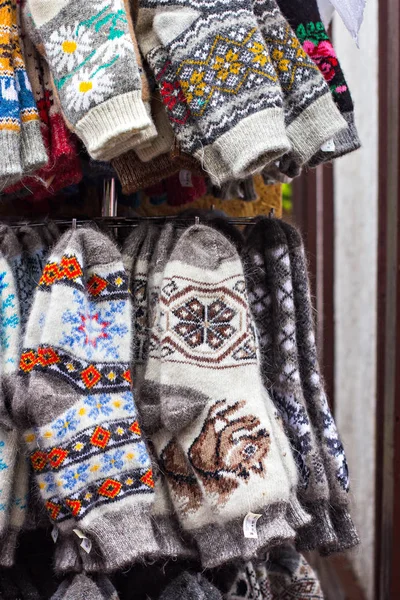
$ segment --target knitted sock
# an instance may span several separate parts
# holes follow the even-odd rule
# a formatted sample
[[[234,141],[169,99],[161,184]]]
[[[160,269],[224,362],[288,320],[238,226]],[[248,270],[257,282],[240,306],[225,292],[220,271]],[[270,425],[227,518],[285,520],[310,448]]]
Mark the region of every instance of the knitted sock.
[[[283,461],[287,463],[296,479],[296,470],[286,438],[278,440],[271,401],[263,389],[259,373],[254,332],[247,303],[243,272],[236,249],[218,232],[203,226],[193,226],[185,232],[177,243],[165,270],[160,301],[159,335],[161,346],[161,420],[166,429],[176,436],[177,442],[187,457],[203,497],[198,511],[181,511],[179,515],[182,526],[194,536],[202,556],[203,566],[214,566],[226,560],[216,547],[209,547],[209,527],[218,524],[228,530],[242,521],[249,510],[261,514],[258,540],[249,540],[253,555],[262,547],[294,535],[284,518],[290,494],[290,488]],[[229,376],[229,395],[221,374]],[[261,540],[260,532],[264,527],[264,520],[266,527]],[[268,486],[263,485],[267,472]],[[285,446],[285,454],[280,453],[281,446]]]
[[[250,302],[260,337],[264,384],[271,392],[272,398],[283,420],[293,449],[301,484],[297,492],[302,504],[313,517],[313,523],[298,530],[298,544],[311,550],[336,541],[329,513],[329,487],[320,450],[304,397],[300,377],[296,333],[296,316],[288,245],[284,234],[276,220],[265,218],[250,230],[245,255],[245,260]]]
[[[83,573],[76,575],[72,578],[67,579],[61,583],[56,593],[52,596],[51,600],[76,600],[80,599],[91,600],[118,600],[118,595],[114,587],[109,579],[101,577],[97,580]]]
[[[354,105],[343,72],[321,18],[316,0],[305,3],[300,0],[278,0],[279,7],[295,32],[305,51],[319,68],[329,86],[335,103],[348,124],[347,128],[333,137],[333,150],[326,152],[320,151],[310,160],[310,167],[354,151],[360,147],[360,142],[354,120]]]
[[[336,134],[346,128],[347,124],[339,112],[329,92],[329,88],[314,62],[307,56],[289,24],[283,16],[275,0],[253,0],[254,10],[265,39],[266,44],[277,73],[283,91],[285,103],[285,118],[287,134],[291,143],[290,162],[299,167],[304,164],[320,149],[322,145]]]
[[[187,572],[184,572],[167,586],[161,595],[159,600],[222,600],[222,597],[219,591],[206,579],[201,575],[193,575]]]
[[[296,315],[296,330],[300,367],[300,373],[305,397],[311,421],[317,435],[325,465],[330,491],[330,498],[331,514],[337,538],[332,544],[327,544],[324,549],[325,553],[344,550],[359,544],[359,539],[357,533],[348,511],[349,499],[349,479],[348,468],[345,453],[329,406],[319,365],[315,339],[313,318],[307,266],[302,238],[295,228],[283,222],[280,225],[286,236],[289,248]]]
[[[99,9],[99,4],[93,0],[82,5],[78,0],[70,1],[67,8],[61,1],[53,2],[51,10],[45,10],[40,0],[29,0],[29,7],[39,35],[43,43],[52,72],[65,117],[85,144],[90,155],[96,159],[119,155],[116,139],[122,143],[132,138],[132,148],[135,144],[133,134],[150,126],[151,122],[141,97],[141,82],[123,2],[117,1]]]
[[[228,592],[224,596],[225,600],[269,600],[264,597],[260,588],[256,571],[252,562],[248,561],[242,567],[237,570],[236,576],[234,581]]]
[[[54,249],[43,272],[30,314],[18,376],[18,392],[13,399],[13,413],[22,427],[42,497],[51,519],[64,534],[74,536],[73,529],[78,528],[90,539],[102,559],[105,571],[116,569],[141,557],[157,555],[158,549],[152,532],[150,515],[154,487],[149,457],[140,433],[132,394],[129,368],[131,347],[131,315],[126,274],[119,253],[108,238],[98,231],[83,228],[64,233]]]
[[[158,2],[151,2],[141,5],[137,29],[138,39],[147,61],[152,69],[176,136],[183,150],[189,154],[196,156],[215,184],[219,185],[232,178],[244,177],[264,163],[286,151],[288,141],[282,127],[281,94],[276,82],[277,78],[259,34],[253,16],[244,4],[240,3],[240,16],[245,18],[248,29],[242,37],[229,39],[229,31],[225,32],[228,37],[228,47],[218,48],[223,39],[216,36],[224,34],[223,26],[219,21],[222,17],[200,3],[193,3],[193,8],[176,6],[173,11],[164,12]],[[186,30],[184,38],[192,36],[188,49],[194,50],[198,33],[197,42],[203,42],[208,50],[207,73],[199,71],[200,80],[196,82],[196,62],[190,65],[189,56],[178,47],[179,31]],[[173,20],[176,26],[167,28],[178,36],[175,42],[167,36],[162,20]],[[222,102],[227,103],[234,107],[230,115],[221,120]],[[254,58],[249,70],[257,71],[257,85],[248,74],[248,66],[245,62]],[[218,69],[219,61],[228,52],[227,71]],[[244,127],[254,142],[251,149],[243,139]],[[224,26],[229,27],[238,16],[233,10]],[[253,81],[251,102],[246,102],[250,92],[249,80]],[[190,80],[192,76],[195,86],[192,94]],[[261,136],[264,129],[269,129],[268,136]],[[254,57],[246,52],[246,43]],[[260,128],[255,129],[255,122],[261,122]],[[242,103],[246,103],[246,109],[242,108]],[[186,21],[187,13],[192,16]],[[207,101],[201,100],[208,94]],[[159,39],[164,46],[160,47]],[[218,51],[223,53],[217,57]]]
[[[41,132],[39,115],[26,69],[23,42],[23,34],[21,26],[21,5],[19,1],[15,8],[14,20],[13,61],[15,72],[15,76],[17,83],[18,99],[20,107],[21,129],[21,161],[24,174],[39,169],[47,163],[48,158]]]
[[[209,3],[191,2],[165,11],[161,3],[153,2],[153,7],[157,9],[153,24],[154,30],[168,53],[190,111],[201,133],[205,155],[209,145],[215,145],[224,163],[229,166],[234,179],[245,171],[251,172],[282,155],[288,146],[284,128],[281,91],[266,47],[249,3],[245,0],[229,6],[229,10],[220,6],[210,7]],[[246,144],[250,137],[252,144]]]
[[[303,556],[296,551],[291,545],[286,544],[272,551],[266,564],[273,598],[298,597],[299,590],[307,590],[308,597],[317,600],[324,600],[324,595],[317,575]]]
[[[0,186],[5,186],[20,178],[23,172],[20,156],[21,128],[20,108],[17,87],[17,83],[12,56],[16,10],[16,0],[6,0],[2,5],[0,11],[0,21],[2,28],[2,42],[1,51],[2,63],[0,73],[1,84],[0,105],[0,154],[2,158],[0,170]]]

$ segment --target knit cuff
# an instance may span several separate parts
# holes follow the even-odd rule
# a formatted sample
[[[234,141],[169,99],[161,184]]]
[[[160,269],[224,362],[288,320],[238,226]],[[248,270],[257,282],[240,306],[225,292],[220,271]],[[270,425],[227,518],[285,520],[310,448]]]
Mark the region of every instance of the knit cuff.
[[[197,555],[196,550],[190,542],[179,530],[177,525],[173,522],[173,517],[170,515],[165,517],[159,516],[153,516],[152,520],[153,528],[159,549],[160,558],[165,559],[196,559]]]
[[[126,565],[130,565],[138,559],[151,558],[158,558],[160,551],[152,527],[150,512],[150,502],[147,510],[137,511],[136,503],[124,508],[117,506],[115,512],[99,513],[97,517],[84,524],[83,521],[81,528],[89,538],[93,540],[95,547],[100,551],[105,572],[112,572]]]
[[[103,160],[106,155],[108,160],[120,154],[120,142],[124,143],[128,138],[135,139],[132,134],[152,125],[142,100],[140,90],[135,90],[112,98],[93,108],[76,124],[75,131],[80,136],[92,158]],[[134,140],[130,148],[135,146]]]
[[[311,159],[308,165],[309,167],[313,168],[323,163],[332,161],[334,159],[350,153],[360,148],[361,144],[356,127],[354,119],[354,112],[349,112],[347,113],[341,113],[347,122],[347,127],[335,135],[333,139],[335,149],[331,152],[322,152],[320,149]]]
[[[330,512],[334,530],[336,534],[336,542],[325,545],[321,550],[321,555],[328,555],[335,552],[342,552],[350,549],[356,546],[361,542],[350,514],[346,508],[331,507]]]
[[[175,136],[168,117],[166,113],[164,105],[160,101],[154,100],[153,103],[153,116],[158,136],[149,147],[137,149],[137,155],[144,163],[171,150],[174,144]]]
[[[287,509],[287,514],[286,514],[288,521],[293,529],[297,531],[297,530],[311,524],[312,518],[308,511],[301,505],[295,493],[292,493],[289,502]]]
[[[329,92],[327,92],[303,111],[287,128],[287,133],[292,145],[292,149],[291,153],[296,163],[300,166],[308,162],[314,154],[318,152],[323,144],[332,138],[347,127],[347,123],[340,113],[333,100]]]
[[[0,567],[7,568],[12,567],[15,563],[15,557],[18,539],[18,536],[21,530],[14,528],[10,527],[0,541]]]
[[[312,522],[303,527],[299,528],[297,532],[296,547],[299,551],[309,551],[318,550],[325,546],[330,546],[336,544],[337,540],[336,534],[331,520],[328,503],[323,501],[312,503],[306,505],[307,510],[312,518]]]
[[[44,144],[40,127],[40,123],[37,119],[26,123],[22,123],[21,134],[21,158],[24,174],[40,169],[48,162],[48,158]]]
[[[205,568],[213,568],[234,560],[241,559],[242,552],[239,539],[235,535],[235,531],[232,532],[228,524],[222,526],[214,523],[190,532],[198,547],[202,566]]]
[[[218,139],[215,144],[219,151],[222,160],[230,169],[232,179],[243,179],[262,169],[267,164],[278,158],[290,149],[290,144],[286,135],[283,112],[280,108],[271,108],[256,113],[244,119]]]
[[[242,559],[246,561],[254,559],[256,556],[284,543],[294,541],[296,533],[287,518],[287,509],[286,505],[282,503],[269,507],[264,512],[262,516],[257,522],[257,539],[245,538],[243,534],[242,522],[239,523],[240,528],[242,555]]]
[[[0,154],[1,158],[0,171],[0,182],[1,186],[11,185],[17,181],[22,177],[23,173],[20,157],[20,132],[4,130],[0,132]]]
[[[162,155],[155,160],[143,163],[139,160],[135,152],[131,151],[113,160],[112,164],[122,185],[122,192],[127,195],[150,186],[175,173],[179,170],[180,166],[177,161],[172,160],[168,154]]]
[[[80,572],[82,569],[80,555],[77,543],[78,538],[73,533],[65,535],[60,534],[56,544],[54,558],[54,569],[57,574],[62,574],[70,572]]]

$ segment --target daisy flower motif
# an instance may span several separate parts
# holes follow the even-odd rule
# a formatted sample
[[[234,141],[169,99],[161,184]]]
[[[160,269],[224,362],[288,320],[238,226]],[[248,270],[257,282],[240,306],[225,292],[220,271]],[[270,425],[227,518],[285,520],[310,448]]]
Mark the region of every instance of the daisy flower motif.
[[[66,69],[69,72],[76,66],[83,61],[88,54],[93,50],[92,45],[92,34],[88,29],[76,22],[74,25],[63,25],[51,34],[46,50],[53,63],[58,71]]]
[[[98,70],[93,76],[90,69],[86,68],[81,68],[71,79],[66,87],[66,99],[75,111],[88,110],[90,106],[103,102],[109,95],[113,87],[114,83],[112,75],[105,70],[107,69]]]

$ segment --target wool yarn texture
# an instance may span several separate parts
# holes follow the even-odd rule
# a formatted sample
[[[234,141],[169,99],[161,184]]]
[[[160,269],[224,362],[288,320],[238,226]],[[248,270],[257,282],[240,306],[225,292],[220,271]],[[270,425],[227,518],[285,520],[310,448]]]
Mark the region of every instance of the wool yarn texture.
[[[130,34],[128,20],[122,0],[114,0],[106,5],[100,0],[90,0],[83,4],[77,0],[64,1],[60,0],[45,5],[39,0],[29,0],[28,4],[36,29],[45,50],[65,117],[85,144],[90,155],[97,160],[109,160],[120,153],[118,146],[125,143],[135,146],[135,134],[151,126],[151,121],[142,100],[140,75]]]
[[[253,0],[253,8],[262,32],[283,92],[285,116],[286,131],[291,143],[291,150],[288,156],[283,158],[281,170],[290,176],[289,167],[297,170],[311,158],[321,147],[325,143],[347,127],[347,123],[338,110],[331,96],[328,86],[315,63],[311,60],[303,49],[297,37],[280,11],[276,0]]]
[[[330,490],[330,515],[337,538],[331,543],[327,543],[320,552],[327,554],[333,552],[342,551],[355,546],[359,543],[358,535],[349,512],[349,494],[350,484],[348,467],[345,452],[330,409],[319,364],[317,351],[308,273],[304,247],[301,237],[296,229],[282,221],[280,225],[286,236],[289,249],[296,315],[296,332],[299,356],[300,374],[305,398],[312,423],[317,435],[324,463]]]
[[[165,269],[160,299],[159,334],[161,349],[160,372],[161,420],[166,430],[176,437],[161,453],[162,460],[173,467],[175,454],[184,456],[191,469],[195,494],[189,485],[170,484],[170,492],[181,524],[196,540],[204,566],[214,566],[224,561],[231,547],[220,553],[223,538],[215,545],[210,544],[213,529],[224,529],[226,536],[231,535],[245,554],[251,542],[265,546],[281,538],[291,538],[294,532],[284,520],[291,489],[282,460],[288,462],[296,478],[296,471],[288,442],[280,439],[279,428],[272,422],[275,418],[270,399],[264,395],[258,368],[254,331],[247,303],[243,272],[236,249],[218,232],[205,226],[192,226],[182,234]],[[243,540],[243,532],[239,533],[243,519],[249,510],[261,513],[258,540]],[[284,459],[279,450],[286,442]],[[224,383],[229,376],[229,395]]]
[[[195,575],[188,572],[184,572],[169,584],[160,596],[160,600],[177,600],[178,598],[181,600],[222,600],[222,597],[219,591],[203,576],[199,574]]]
[[[154,497],[151,463],[139,426],[136,408],[131,389],[130,363],[131,357],[131,309],[127,278],[119,251],[105,235],[91,228],[84,228],[66,232],[54,248],[43,271],[32,307],[25,335],[13,405],[13,414],[22,429],[37,483],[49,517],[63,535],[76,538],[73,529],[79,529],[93,544],[93,560],[100,555],[104,571],[112,571],[141,557],[157,555],[158,549],[151,527],[151,509]]]
[[[248,245],[245,252],[245,261],[250,302],[259,333],[264,383],[271,393],[272,398],[284,422],[294,453],[300,480],[298,496],[305,510],[313,516],[313,521],[298,532],[297,542],[302,548],[313,549],[320,548],[336,539],[329,512],[330,493],[326,474],[317,437],[315,433],[304,396],[301,380],[296,331],[296,316],[289,251],[286,238],[277,221],[266,218],[261,220],[248,234]]]
[[[342,156],[359,148],[361,146],[354,119],[354,106],[350,92],[334,48],[328,35],[320,15],[317,0],[304,3],[299,0],[278,0],[278,4],[297,36],[305,51],[318,67],[328,85],[336,105],[347,122],[347,128],[334,136],[332,140],[331,149],[321,150],[311,158],[309,165],[313,167],[323,162]]]
[[[280,547],[272,550],[264,567],[267,573],[273,598],[309,598],[313,600],[324,600],[324,595],[317,575],[305,558],[301,554],[296,551],[294,547],[288,544],[285,544]]]

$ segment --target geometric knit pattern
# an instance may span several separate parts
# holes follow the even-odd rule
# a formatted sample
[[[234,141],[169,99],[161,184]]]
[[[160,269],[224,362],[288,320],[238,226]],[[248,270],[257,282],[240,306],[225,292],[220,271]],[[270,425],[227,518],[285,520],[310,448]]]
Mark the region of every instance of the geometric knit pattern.
[[[58,379],[61,373],[51,369],[62,362],[71,377],[63,379],[70,383],[75,369],[79,373],[76,377],[78,394],[75,401],[42,422],[33,414],[32,427],[24,433],[36,479],[50,518],[57,522],[85,519],[92,510],[139,495],[152,495],[154,485],[149,457],[141,434],[130,384],[129,363],[130,343],[130,307],[126,277],[121,261],[115,261],[109,265],[84,268],[83,255],[64,244],[61,256],[56,254],[57,246],[45,267],[38,287],[25,339],[25,346],[21,358],[19,377],[25,386],[38,385],[40,389],[53,373]],[[107,382],[106,390],[96,388],[97,381],[102,375]],[[92,361],[84,374],[79,369],[86,357]]]
[[[284,545],[279,548],[271,552],[266,565],[273,600],[324,600],[323,592],[317,575],[303,556],[299,553],[291,545]]]

